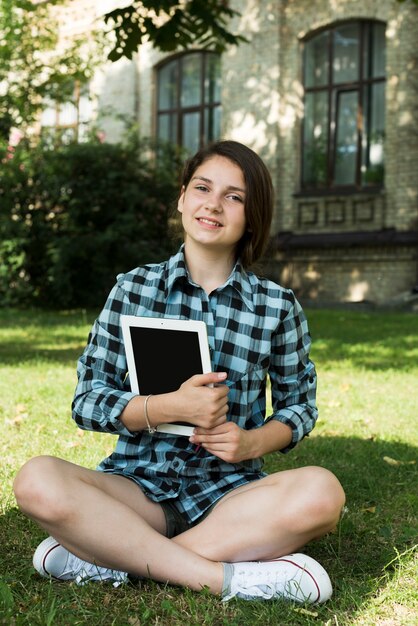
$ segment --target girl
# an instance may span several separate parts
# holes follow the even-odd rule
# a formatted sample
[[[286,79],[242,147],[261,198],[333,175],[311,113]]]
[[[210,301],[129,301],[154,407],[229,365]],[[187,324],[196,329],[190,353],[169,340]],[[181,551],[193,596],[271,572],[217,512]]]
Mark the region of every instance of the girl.
[[[205,587],[224,598],[288,598],[302,602],[326,602],[333,590],[326,571],[308,555],[293,552],[336,526],[344,500],[343,489],[334,475],[321,467],[305,467],[266,475],[262,470],[262,455],[275,451],[287,452],[312,430],[318,415],[315,404],[316,374],[308,355],[310,343],[306,319],[292,292],[247,270],[261,256],[269,236],[273,204],[271,177],[261,159],[247,147],[234,141],[221,141],[198,152],[185,166],[178,205],[184,232],[184,243],[177,254],[164,263],[140,267],[119,277],[92,329],[87,346],[78,364],[78,383],[73,404],[73,417],[80,428],[118,435],[115,451],[93,471],[54,457],[40,457],[28,461],[15,480],[15,494],[20,508],[51,535],[37,547],[33,564],[40,574],[62,580],[111,580],[120,583],[130,576],[145,577],[198,590]],[[207,325],[214,372],[191,377],[176,392],[144,397],[130,392],[120,321],[122,314],[205,320]],[[155,432],[157,425],[180,420],[195,425],[191,438]],[[266,377],[270,377],[273,413],[266,418]]]

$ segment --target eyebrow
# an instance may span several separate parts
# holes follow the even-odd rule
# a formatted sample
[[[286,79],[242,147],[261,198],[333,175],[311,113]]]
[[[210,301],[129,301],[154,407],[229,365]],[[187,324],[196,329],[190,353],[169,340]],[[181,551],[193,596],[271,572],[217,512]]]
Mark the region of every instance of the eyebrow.
[[[213,184],[213,181],[203,176],[193,176],[191,180],[191,181],[196,180],[201,180],[207,183],[212,184]],[[233,191],[238,191],[245,194],[246,190],[237,186],[229,185],[226,189]]]

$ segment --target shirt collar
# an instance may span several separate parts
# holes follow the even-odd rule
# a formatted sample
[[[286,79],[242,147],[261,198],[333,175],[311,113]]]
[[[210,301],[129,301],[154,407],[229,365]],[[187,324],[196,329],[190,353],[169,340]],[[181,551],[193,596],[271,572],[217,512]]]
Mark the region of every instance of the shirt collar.
[[[165,286],[165,295],[167,299],[176,282],[180,280],[191,282],[189,276],[184,255],[184,243],[177,253],[168,259],[166,267]]]
[[[254,311],[254,306],[252,294],[252,288],[249,276],[242,266],[238,259],[228,279],[218,290],[221,291],[230,286],[237,292],[246,306],[252,311]],[[168,259],[166,268],[165,293],[166,299],[173,289],[177,281],[186,281],[193,284],[186,265],[184,254],[184,243],[177,253]]]

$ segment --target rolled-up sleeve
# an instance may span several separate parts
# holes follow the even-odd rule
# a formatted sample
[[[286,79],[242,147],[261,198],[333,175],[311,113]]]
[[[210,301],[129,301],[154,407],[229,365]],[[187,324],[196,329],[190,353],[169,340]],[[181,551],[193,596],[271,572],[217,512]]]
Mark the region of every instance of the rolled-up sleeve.
[[[122,289],[117,284],[111,292],[101,313],[93,325],[89,337],[88,343],[78,362],[77,369],[78,382],[72,405],[72,417],[81,429],[130,436],[132,434],[119,419],[122,412],[128,403],[134,396],[127,381],[127,365],[119,315],[126,312],[129,307]]]
[[[316,390],[317,380],[315,367],[309,356],[311,340],[305,315],[299,303],[293,295],[293,304],[287,314],[281,321],[274,336],[272,344],[271,365],[269,373],[271,382],[272,402],[273,414],[269,417],[292,427],[292,442],[281,452],[287,452],[312,431],[315,425],[318,415],[316,403]]]

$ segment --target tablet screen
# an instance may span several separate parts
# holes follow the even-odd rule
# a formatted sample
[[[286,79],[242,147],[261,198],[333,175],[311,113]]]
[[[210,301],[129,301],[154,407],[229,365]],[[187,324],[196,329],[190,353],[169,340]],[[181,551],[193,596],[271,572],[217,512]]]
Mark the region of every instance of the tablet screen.
[[[141,395],[166,393],[176,391],[184,381],[194,375],[203,373],[199,344],[199,337],[197,332],[166,329],[138,327],[131,326],[130,330],[138,385]]]

